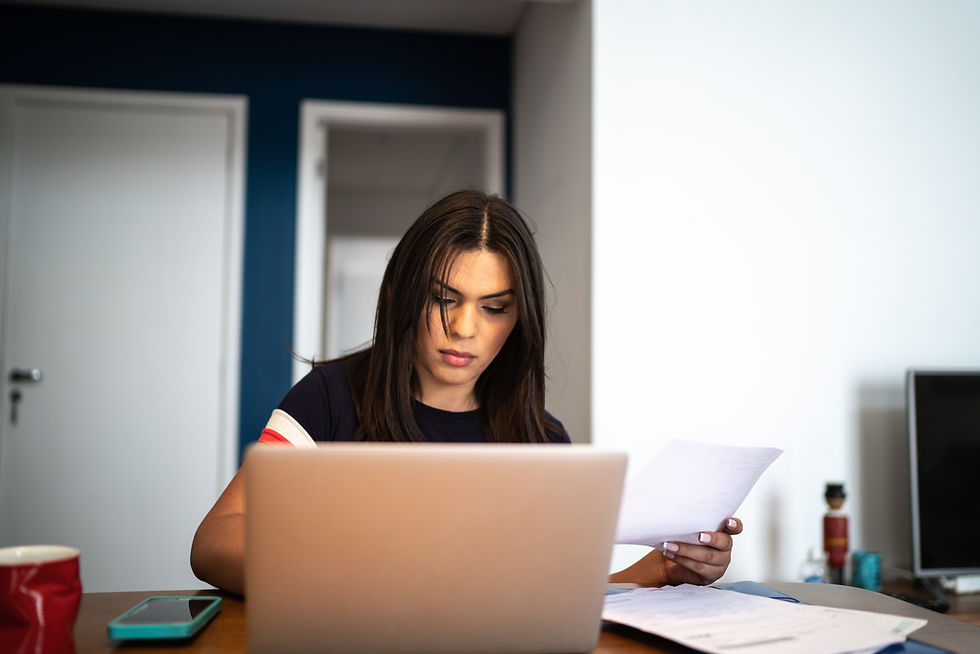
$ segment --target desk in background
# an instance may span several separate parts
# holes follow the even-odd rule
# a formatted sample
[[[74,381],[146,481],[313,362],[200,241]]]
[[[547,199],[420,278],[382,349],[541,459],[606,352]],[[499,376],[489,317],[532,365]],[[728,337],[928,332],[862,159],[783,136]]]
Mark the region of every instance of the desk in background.
[[[949,595],[950,605],[947,615],[980,627],[980,593],[963,595]],[[883,592],[890,594],[897,593],[905,593],[917,596],[927,600],[934,598],[928,590],[915,584],[910,580],[894,580],[883,582]]]
[[[84,594],[75,628],[77,654],[94,654],[106,652],[151,652],[155,654],[234,654],[246,652],[244,603],[237,597],[206,591],[156,591]],[[110,620],[150,595],[192,595],[196,594],[220,594],[224,599],[221,613],[194,639],[186,643],[180,641],[170,644],[157,641],[145,647],[118,643],[107,639],[106,626]],[[866,610],[927,619],[929,623],[912,635],[916,639],[963,654],[980,653],[980,628],[946,615],[939,614],[882,594],[856,588],[826,584],[770,583],[769,587],[807,603],[834,607]],[[668,641],[623,627],[611,625],[603,628],[595,654],[651,654],[660,653],[679,654],[693,651]]]

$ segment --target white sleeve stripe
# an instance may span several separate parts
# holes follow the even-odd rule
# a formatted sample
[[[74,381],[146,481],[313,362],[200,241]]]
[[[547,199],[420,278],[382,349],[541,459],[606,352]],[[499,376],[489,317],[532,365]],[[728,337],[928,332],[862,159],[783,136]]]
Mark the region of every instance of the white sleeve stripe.
[[[280,409],[275,409],[270,417],[266,427],[280,435],[296,447],[309,448],[316,448],[316,443],[307,432],[294,418],[284,411]]]

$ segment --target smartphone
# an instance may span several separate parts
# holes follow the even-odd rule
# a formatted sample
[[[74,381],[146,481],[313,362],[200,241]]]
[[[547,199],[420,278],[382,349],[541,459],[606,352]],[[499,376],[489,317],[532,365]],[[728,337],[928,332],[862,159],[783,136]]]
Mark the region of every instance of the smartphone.
[[[220,611],[222,598],[215,596],[153,596],[142,601],[108,623],[108,636],[112,639],[153,639],[186,638],[193,636],[201,629]]]

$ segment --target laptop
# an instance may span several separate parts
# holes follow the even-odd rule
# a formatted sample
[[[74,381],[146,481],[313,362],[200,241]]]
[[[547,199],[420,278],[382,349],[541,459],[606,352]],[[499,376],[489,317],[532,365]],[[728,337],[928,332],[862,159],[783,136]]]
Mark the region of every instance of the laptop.
[[[596,647],[626,464],[625,453],[598,451],[585,446],[480,444],[355,444],[322,444],[316,449],[256,446],[248,452],[246,484],[246,591],[247,645],[250,652],[452,652],[456,653],[589,652]]]

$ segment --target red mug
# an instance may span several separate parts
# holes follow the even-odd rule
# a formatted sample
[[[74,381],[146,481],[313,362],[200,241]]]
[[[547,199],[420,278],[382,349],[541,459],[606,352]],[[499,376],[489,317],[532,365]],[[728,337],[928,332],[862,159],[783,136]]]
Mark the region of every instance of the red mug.
[[[0,549],[0,652],[14,654],[75,654],[73,629],[81,598],[82,589],[79,574],[79,550],[70,547],[49,545],[30,545]]]

